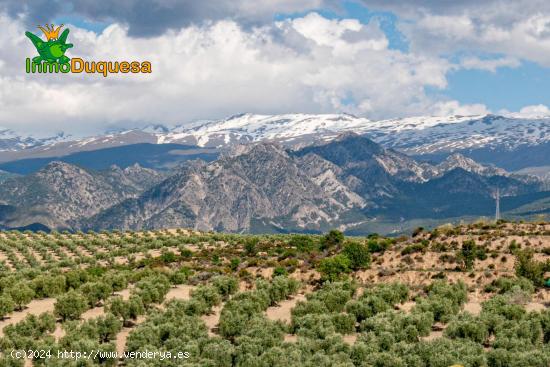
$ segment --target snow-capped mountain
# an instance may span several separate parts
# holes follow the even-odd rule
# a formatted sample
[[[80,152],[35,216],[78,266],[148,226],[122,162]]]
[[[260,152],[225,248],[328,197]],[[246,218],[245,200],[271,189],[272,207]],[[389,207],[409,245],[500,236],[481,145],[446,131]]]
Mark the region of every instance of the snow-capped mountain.
[[[264,115],[243,114],[216,121],[199,122],[187,127],[180,126],[167,133],[156,134],[159,143],[187,143],[204,147],[219,147],[250,142],[269,141],[276,141],[285,145],[290,145],[294,146],[314,141],[323,140],[327,141],[332,139],[344,132],[362,132],[368,127],[371,121],[365,118],[360,118],[347,114],[325,114],[319,115],[307,114]]]
[[[459,150],[492,146],[512,149],[521,145],[536,145],[550,141],[550,117],[527,119],[489,115],[433,117],[416,117],[378,121],[371,121],[367,119],[346,114],[313,115],[307,114],[265,115],[241,114],[224,120],[201,122],[187,127],[179,126],[167,132],[157,127],[153,133],[157,138],[157,143],[189,143],[200,146],[220,147],[236,143],[264,141],[269,140],[292,146],[314,141],[329,141],[344,132],[352,132],[360,134],[366,134],[374,140],[386,146],[398,149],[410,154],[422,154],[440,152],[453,152]]]
[[[451,152],[469,149],[475,149],[491,147],[512,150],[523,145],[537,145],[550,142],[550,117],[545,117],[529,119],[508,117],[492,115],[478,116],[423,117],[416,117],[392,120],[387,120],[370,123],[365,132],[371,133],[371,137],[380,143],[404,151],[405,153],[418,155],[432,153]]]
[[[72,139],[70,135],[67,135],[62,132],[50,137],[42,138],[37,138],[30,135],[21,135],[9,129],[0,129],[0,152],[10,152],[39,147],[53,145],[60,142],[70,140]]]
[[[489,115],[435,117],[415,117],[378,121],[346,114],[293,114],[271,115],[243,114],[220,120],[202,121],[171,127],[160,125],[151,125],[141,128],[108,133],[91,137],[75,139],[62,135],[49,139],[36,139],[18,136],[9,131],[0,131],[0,162],[29,158],[58,157],[74,153],[141,143],[158,144],[180,144],[212,149],[222,149],[249,142],[271,141],[296,149],[309,145],[330,141],[342,133],[349,132],[365,135],[384,146],[415,156],[424,156],[441,161],[451,153],[459,152],[476,161],[502,166],[501,161],[508,162],[519,161],[503,168],[514,170],[532,166],[546,166],[545,159],[550,148],[550,117],[524,118]],[[485,156],[499,153],[500,161]],[[523,153],[516,154],[515,149],[523,149]],[[509,157],[506,152],[514,152]]]

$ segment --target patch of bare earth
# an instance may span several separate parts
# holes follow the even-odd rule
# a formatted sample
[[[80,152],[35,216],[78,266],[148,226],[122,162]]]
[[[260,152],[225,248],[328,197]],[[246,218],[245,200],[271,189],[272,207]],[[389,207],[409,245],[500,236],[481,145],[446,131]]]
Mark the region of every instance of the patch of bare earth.
[[[296,296],[290,299],[282,301],[276,306],[269,307],[266,311],[267,318],[273,321],[282,321],[286,323],[291,322],[291,311],[299,301],[305,301],[306,299],[305,294],[297,294]]]
[[[446,326],[440,323],[436,323],[432,326],[432,330],[428,336],[422,337],[421,338],[422,340],[427,341],[431,341],[435,339],[443,337],[443,333]]]
[[[141,316],[137,318],[132,327],[123,327],[123,328],[117,335],[115,340],[115,344],[117,353],[119,356],[123,354],[125,349],[127,339],[130,333],[134,327],[144,322],[147,319],[143,316]]]
[[[215,331],[219,322],[221,311],[223,308],[223,304],[213,307],[212,312],[211,314],[201,316],[201,318],[205,323],[208,329],[208,333],[210,337],[212,337],[216,335]]]
[[[355,344],[355,343],[357,339],[359,334],[358,333],[354,333],[354,334],[343,335],[342,338],[344,342],[351,345]]]
[[[179,299],[183,300],[191,298],[190,297],[190,292],[192,291],[194,287],[190,285],[179,285],[170,289],[165,298],[165,302],[174,299]]]
[[[399,310],[401,310],[408,313],[409,312],[413,309],[416,304],[416,302],[412,301],[408,301],[398,305]]]
[[[545,310],[546,310],[547,306],[545,304],[536,302],[530,302],[525,305],[525,307],[526,311],[531,312],[541,312]]]

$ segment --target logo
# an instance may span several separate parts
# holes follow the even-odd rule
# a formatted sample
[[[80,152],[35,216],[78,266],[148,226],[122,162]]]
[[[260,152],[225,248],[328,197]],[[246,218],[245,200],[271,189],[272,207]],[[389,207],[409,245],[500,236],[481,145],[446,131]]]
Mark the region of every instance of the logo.
[[[97,73],[101,74],[105,77],[114,73],[151,73],[152,69],[151,62],[147,61],[140,62],[138,61],[86,61],[77,57],[70,58],[64,54],[68,49],[73,48],[73,43],[67,43],[67,39],[70,31],[66,28],[59,37],[60,30],[64,25],[62,24],[56,28],[51,24],[37,27],[45,34],[46,40],[41,39],[40,37],[28,31],[24,33],[31,41],[35,47],[39,55],[31,59],[26,58],[26,73],[86,73],[90,74]]]
[[[25,34],[31,41],[36,48],[39,56],[33,58],[33,63],[39,64],[43,62],[65,64],[69,63],[70,59],[64,54],[68,49],[73,47],[73,44],[66,42],[69,34],[69,29],[64,30],[59,38],[59,32],[63,25],[63,24],[55,28],[53,24],[43,27],[39,26],[38,28],[43,32],[47,40],[44,41],[33,33],[27,31]]]

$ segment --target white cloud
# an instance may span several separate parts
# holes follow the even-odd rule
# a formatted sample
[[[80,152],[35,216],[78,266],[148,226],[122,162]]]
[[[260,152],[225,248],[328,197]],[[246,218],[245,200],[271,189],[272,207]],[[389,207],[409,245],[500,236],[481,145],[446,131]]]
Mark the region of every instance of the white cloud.
[[[547,106],[542,104],[532,105],[523,107],[520,111],[516,112],[512,112],[505,110],[499,112],[502,114],[510,117],[521,118],[535,118],[546,117],[550,116],[550,110]]]
[[[509,57],[505,57],[496,59],[482,59],[475,57],[466,57],[460,61],[460,66],[465,69],[474,69],[490,71],[490,72],[495,73],[498,68],[505,67],[514,68],[518,67],[522,64],[518,59]]]
[[[450,101],[444,101],[435,103],[432,108],[431,114],[435,116],[442,116],[459,115],[463,116],[478,115],[484,115],[490,113],[486,106],[482,104],[461,104],[457,101],[454,100]]]
[[[24,58],[36,54],[32,44],[23,36],[24,30],[19,21],[0,16],[8,31],[0,34],[0,41],[4,46],[0,52],[0,125],[18,130],[49,133],[60,129],[75,133],[92,133],[113,126],[132,126],[154,122],[170,124],[183,123],[202,118],[217,118],[241,112],[279,113],[288,112],[324,112],[345,111],[377,118],[422,114],[431,111],[433,102],[424,92],[424,87],[446,88],[446,74],[453,66],[445,59],[388,49],[388,40],[375,22],[365,25],[355,20],[330,20],[312,12],[304,17],[255,28],[244,28],[232,21],[218,21],[199,26],[191,26],[150,38],[131,38],[124,26],[113,24],[98,34],[71,26],[70,42],[75,45],[68,56],[78,56],[88,60],[150,60],[153,65],[153,73],[149,75],[116,75],[105,78],[99,75],[24,75]]]
[[[506,1],[498,0],[476,1],[440,1],[422,0],[416,1],[362,0],[371,9],[381,9],[393,11],[400,17],[398,27],[406,36],[414,52],[433,55],[454,54],[458,52],[470,52],[500,54],[515,59],[523,59],[533,61],[545,66],[550,66],[550,2],[543,0],[528,0]]]

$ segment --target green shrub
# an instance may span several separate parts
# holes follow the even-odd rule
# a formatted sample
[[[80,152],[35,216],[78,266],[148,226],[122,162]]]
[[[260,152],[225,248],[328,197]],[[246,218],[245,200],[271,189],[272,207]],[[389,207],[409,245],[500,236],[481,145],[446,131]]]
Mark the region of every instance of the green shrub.
[[[296,248],[298,252],[305,253],[310,253],[316,250],[317,246],[316,242],[311,236],[305,235],[292,235],[290,240],[289,245]]]
[[[87,299],[89,307],[95,307],[100,301],[105,300],[111,295],[112,291],[110,284],[103,282],[89,282],[80,287],[80,291]]]
[[[16,284],[9,288],[7,292],[15,304],[15,310],[22,310],[24,306],[30,302],[34,298],[35,292],[26,284],[21,282]]]
[[[408,299],[409,295],[409,290],[408,286],[402,283],[396,282],[391,283],[383,284],[378,284],[371,288],[366,289],[363,295],[364,298],[368,295],[374,295],[379,297],[392,306],[404,302]]]
[[[0,320],[3,320],[6,315],[12,312],[15,308],[15,304],[14,302],[9,295],[4,295],[0,296]]]
[[[318,270],[321,274],[323,280],[335,281],[344,278],[347,274],[351,272],[351,268],[352,264],[348,257],[342,254],[340,254],[332,257],[326,258],[319,263]]]
[[[225,299],[226,299],[231,295],[235,293],[238,289],[238,281],[234,277],[224,276],[217,276],[211,279],[212,285],[216,288],[218,293]]]
[[[139,296],[132,295],[128,300],[123,300],[123,298],[119,296],[111,297],[105,307],[106,312],[109,312],[117,317],[121,318],[124,326],[128,326],[130,320],[137,320],[138,316],[142,315],[146,312],[142,302]]]
[[[480,344],[484,342],[488,337],[488,329],[487,325],[477,318],[468,313],[462,313],[450,321],[445,330],[444,335],[449,338],[454,339],[467,339]]]
[[[344,239],[345,239],[344,235],[341,231],[335,230],[330,230],[326,235],[321,238],[321,248],[322,250],[329,249],[340,246],[344,243]]]
[[[369,267],[371,259],[367,246],[361,243],[353,241],[345,244],[344,248],[342,253],[350,260],[350,267],[354,270],[365,269]]]
[[[534,261],[532,251],[525,250],[521,251],[517,250],[516,253],[516,258],[515,269],[517,277],[523,277],[528,279],[533,282],[534,286],[544,286],[544,273],[547,269],[547,264],[540,262]]]
[[[70,291],[58,297],[54,306],[54,311],[56,315],[60,317],[63,321],[68,320],[75,320],[79,319],[82,314],[87,308],[88,301],[87,298],[80,293],[76,291]]]
[[[202,285],[199,286],[191,292],[191,297],[200,301],[204,302],[209,309],[214,306],[220,304],[222,300],[220,293],[218,292],[218,288],[212,285]]]
[[[32,283],[32,287],[35,293],[35,296],[39,298],[53,297],[65,291],[66,287],[66,281],[65,277],[60,275],[56,276],[45,275],[41,275],[34,279]]]
[[[517,287],[522,290],[530,294],[534,293],[535,289],[532,282],[526,278],[520,277],[501,277],[494,280],[484,288],[486,292],[493,292],[497,293],[502,294],[506,293],[510,291],[515,287]]]
[[[343,312],[346,303],[353,297],[356,287],[353,283],[347,282],[333,282],[335,283],[326,282],[320,290],[307,296],[309,301],[317,300],[322,302],[330,312]]]
[[[425,252],[427,247],[428,246],[424,243],[416,243],[407,246],[401,250],[401,255],[404,256],[419,252]]]

